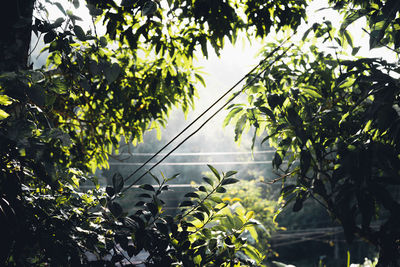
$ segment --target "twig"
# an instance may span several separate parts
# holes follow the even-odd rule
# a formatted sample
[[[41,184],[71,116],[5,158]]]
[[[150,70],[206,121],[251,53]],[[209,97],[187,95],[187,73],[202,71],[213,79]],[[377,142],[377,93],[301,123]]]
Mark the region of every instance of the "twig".
[[[273,184],[280,180],[281,180],[293,174],[296,171],[292,171],[292,172],[287,173],[275,179],[271,180],[267,182],[261,181],[261,183],[268,184]]]

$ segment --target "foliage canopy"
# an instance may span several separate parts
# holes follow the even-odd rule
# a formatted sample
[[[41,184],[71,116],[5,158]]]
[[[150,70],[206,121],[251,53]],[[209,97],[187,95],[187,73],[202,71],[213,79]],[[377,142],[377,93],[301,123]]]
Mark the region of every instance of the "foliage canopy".
[[[73,12],[85,3],[77,0],[61,2],[16,0],[7,2],[2,9],[0,18],[11,18],[0,25],[2,30],[0,61],[0,229],[2,235],[0,264],[8,266],[45,265],[88,265],[90,252],[96,258],[92,264],[113,265],[124,260],[121,248],[130,256],[138,254],[144,248],[150,255],[145,262],[151,267],[161,263],[191,266],[196,265],[257,264],[263,257],[241,237],[241,233],[253,225],[247,213],[225,209],[223,219],[214,214],[226,205],[213,195],[225,190],[222,186],[237,181],[228,173],[222,176],[214,169],[217,181],[211,189],[200,187],[207,195],[199,201],[181,203],[192,211],[175,218],[162,218],[162,203],[157,196],[168,187],[163,184],[156,190],[150,185],[142,185],[141,189],[153,192],[136,214],[125,214],[117,200],[125,181],[118,173],[113,178],[113,186],[104,190],[90,173],[98,167],[106,167],[108,154],[118,149],[120,138],[138,143],[147,129],[164,126],[169,112],[174,105],[186,111],[193,105],[197,82],[203,82],[192,62],[196,49],[207,57],[209,44],[217,54],[223,48],[225,39],[235,42],[239,32],[244,32],[249,36],[265,37],[274,25],[297,27],[304,16],[305,1],[277,1],[266,4],[262,1],[249,0],[237,1],[153,1],[149,0],[129,1],[85,1],[93,22],[90,26]],[[46,43],[46,50],[49,54],[46,67],[34,70],[28,64],[30,38],[32,32]],[[52,20],[48,19],[48,7],[57,8],[63,16]],[[87,180],[94,182],[94,189],[84,192],[78,187]],[[201,224],[195,228],[185,219],[189,217]],[[204,226],[210,222],[216,223],[209,229]],[[221,227],[210,234],[212,227]]]
[[[253,125],[256,129],[256,134],[266,133],[261,142],[267,141],[277,149],[272,163],[282,181],[282,196],[287,199],[287,203],[294,202],[293,212],[302,209],[304,201],[309,198],[319,201],[343,227],[347,241],[351,242],[357,234],[379,248],[380,257],[378,266],[399,266],[400,252],[398,245],[400,238],[398,226],[400,222],[398,188],[400,176],[399,147],[399,69],[397,63],[391,63],[379,58],[368,58],[357,56],[359,47],[353,47],[352,35],[347,31],[347,27],[356,20],[366,16],[370,48],[386,47],[399,56],[399,1],[331,1],[336,9],[344,13],[344,20],[339,30],[334,29],[329,21],[314,24],[304,35],[301,44],[281,48],[274,58],[283,57],[264,72],[257,83],[247,90],[249,106],[233,105],[227,119],[236,121],[236,132],[239,136],[246,127]],[[265,48],[265,53],[277,47],[277,43],[271,43]],[[346,53],[345,46],[351,46],[351,55]]]

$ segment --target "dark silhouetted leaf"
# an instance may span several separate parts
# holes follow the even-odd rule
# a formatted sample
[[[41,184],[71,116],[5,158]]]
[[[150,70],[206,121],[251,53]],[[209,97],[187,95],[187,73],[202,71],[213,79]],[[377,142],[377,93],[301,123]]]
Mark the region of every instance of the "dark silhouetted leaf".
[[[213,186],[213,182],[210,178],[206,177],[201,178],[207,183],[212,186]]]
[[[198,189],[198,190],[203,192],[207,192],[207,190],[204,186],[200,186]]]
[[[302,150],[300,154],[300,165],[301,173],[302,175],[306,175],[310,167],[312,157],[309,151],[307,150]]]
[[[109,206],[108,207],[111,213],[117,218],[121,216],[123,211],[122,207],[117,203],[115,202],[109,202]]]
[[[304,200],[301,198],[297,198],[296,201],[293,206],[293,211],[296,212],[300,211],[302,209]]]
[[[146,203],[145,205],[149,210],[154,217],[158,212],[158,209],[156,205],[153,203]]]
[[[223,187],[218,187],[216,190],[217,193],[225,193],[226,191],[227,190]]]
[[[197,213],[192,214],[192,216],[200,220],[200,221],[204,221],[204,217],[205,218],[203,213],[199,212],[195,212]]]
[[[153,191],[154,192],[155,190],[153,186],[149,184],[142,184],[144,185],[140,185],[139,188],[149,191]]]
[[[143,5],[142,14],[144,16],[152,15],[155,12],[157,11],[157,4],[153,1],[148,1]]]
[[[182,202],[181,202],[179,206],[182,207],[192,206],[195,204],[191,201],[184,201]]]
[[[45,44],[52,42],[57,36],[56,32],[52,30],[48,32],[44,35],[44,40],[43,38],[44,43],[47,43]]]
[[[185,193],[184,197],[188,197],[199,198],[199,195],[197,193],[193,192],[190,192],[186,194]]]
[[[77,38],[82,41],[86,41],[87,40],[86,35],[82,28],[80,27],[81,26],[75,25],[73,29],[74,32]]]
[[[168,228],[166,224],[164,223],[158,222],[157,224],[156,222],[157,229],[162,233],[166,235],[168,234]]]
[[[118,77],[121,71],[119,64],[115,63],[114,63],[110,66],[106,66],[103,71],[108,83],[109,84],[113,83]]]
[[[118,172],[114,174],[112,178],[113,187],[115,191],[116,194],[120,192],[121,192],[122,189],[124,185],[124,180],[122,176],[119,172]]]
[[[115,195],[115,191],[114,188],[113,188],[109,186],[106,187],[106,194],[107,192],[108,196],[112,197]]]
[[[235,178],[226,178],[228,179],[224,179],[221,184],[221,185],[225,185],[232,184],[239,182],[239,180]]]
[[[274,156],[274,158],[272,162],[273,165],[275,169],[279,168],[279,167],[282,163],[282,159],[279,153],[277,151]]]

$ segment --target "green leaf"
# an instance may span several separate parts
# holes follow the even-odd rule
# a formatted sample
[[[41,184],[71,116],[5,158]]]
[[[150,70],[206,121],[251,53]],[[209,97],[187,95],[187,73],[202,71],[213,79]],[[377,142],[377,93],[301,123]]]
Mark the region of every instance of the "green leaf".
[[[200,44],[203,55],[207,58],[208,58],[207,44],[207,40],[205,36],[203,34],[199,39]]]
[[[228,179],[224,179],[221,184],[221,185],[225,185],[232,184],[239,182],[239,180],[235,178],[226,178]]]
[[[197,80],[201,83],[203,87],[207,87],[206,86],[205,82],[202,76],[196,73],[194,74]]]
[[[73,0],[73,4],[76,9],[78,9],[80,5],[79,0]]]
[[[167,235],[169,233],[167,224],[165,222],[163,223],[160,222],[156,223],[156,226],[159,231],[165,235]]]
[[[118,63],[114,63],[110,66],[108,65],[103,69],[108,84],[110,84],[115,81],[118,77],[121,71],[121,69]]]
[[[348,77],[350,78],[344,79],[341,83],[340,81],[339,88],[346,88],[346,89],[352,86],[356,80],[356,79],[352,77]]]
[[[317,91],[316,92],[317,88],[310,86],[306,87],[302,87],[301,90],[303,92],[306,94],[315,98],[322,98],[322,94],[321,96]]]
[[[143,6],[142,13],[143,16],[151,15],[155,13],[157,10],[157,4],[155,2],[151,1],[147,1]]]
[[[353,55],[351,56],[355,56],[359,51],[361,47],[362,46],[357,46],[359,47],[354,47],[352,50],[351,54]]]
[[[113,197],[115,195],[115,191],[114,188],[113,188],[109,186],[106,187],[106,192],[108,196]]]
[[[178,176],[179,178],[180,173],[177,173],[175,174],[169,178],[164,181],[168,182],[171,181],[177,178]]]
[[[343,34],[346,28],[351,24],[360,18],[366,15],[367,15],[368,11],[365,9],[361,9],[354,12],[348,13],[350,14],[346,17],[345,18],[343,23],[341,24],[339,32],[341,33],[339,34]]]
[[[191,244],[192,243],[188,240],[184,241],[186,242],[181,243],[181,250],[183,251],[187,251],[189,248]]]
[[[212,234],[211,230],[207,228],[203,228],[201,231],[201,232],[205,237],[211,241],[210,239],[212,238]]]
[[[145,205],[149,210],[153,216],[156,216],[158,212],[158,207],[153,203],[146,203]]]
[[[241,248],[248,257],[249,255],[249,257],[257,262],[260,262],[262,258],[260,252],[255,248],[249,245],[248,246],[244,246]]]
[[[267,115],[274,121],[275,121],[275,116],[273,112],[271,110],[266,107],[260,106],[259,109],[261,112]]]
[[[169,185],[165,185],[161,187],[161,191],[168,191],[169,189]]]
[[[310,28],[306,30],[302,37],[302,38],[303,43],[306,39],[311,30],[313,30],[313,29],[311,26]]]
[[[302,125],[302,120],[297,112],[295,108],[290,107],[290,108],[287,109],[287,118],[289,122],[293,125],[297,127],[301,125]]]
[[[133,4],[138,0],[122,0],[121,2],[121,6],[127,7],[135,5]]]
[[[91,4],[88,4],[86,5],[89,10],[89,14],[92,16],[99,16],[103,14],[103,10],[99,8],[96,8],[95,5]]]
[[[142,184],[144,185],[140,185],[139,188],[149,191],[153,191],[154,192],[155,190],[153,186],[149,184]]]
[[[216,190],[217,193],[225,193],[227,190],[223,187],[218,187]]]
[[[99,42],[102,47],[106,47],[107,45],[107,39],[103,36],[102,35],[99,39]]]
[[[353,42],[352,38],[350,34],[347,30],[344,30],[344,35],[346,39],[346,40],[350,46],[352,49],[353,47]]]
[[[210,178],[206,177],[201,178],[207,183],[212,186],[213,186],[213,182]]]
[[[99,64],[96,61],[92,60],[89,63],[89,70],[91,74],[95,76],[99,74],[100,72]]]
[[[0,95],[0,105],[6,106],[11,104],[12,102],[11,98],[6,95]]]
[[[75,25],[73,29],[74,32],[77,38],[82,41],[86,41],[87,39],[86,35],[82,28],[80,26],[76,25]]]
[[[73,14],[74,13],[70,10],[67,10],[66,12],[68,17],[71,19],[74,24],[75,24],[75,21],[83,21],[82,18],[79,17]]]
[[[123,210],[121,206],[118,203],[114,202],[109,202],[109,203],[108,207],[110,211],[114,216],[114,217],[119,218],[122,214]]]
[[[303,198],[297,198],[295,204],[293,206],[293,211],[296,212],[300,211],[302,209],[304,200]]]
[[[152,177],[154,181],[159,185],[160,185],[160,182],[158,178],[150,172],[149,173],[151,177],[151,179]]]
[[[311,153],[307,150],[302,150],[300,154],[300,164],[301,174],[305,176],[308,171],[309,170],[312,158]]]
[[[184,201],[180,203],[179,207],[183,207],[192,206],[195,204],[191,201],[186,200],[188,201]]]
[[[374,30],[370,33],[369,46],[370,44],[370,49],[372,49],[380,46],[380,42],[384,35],[384,32],[381,30]]]
[[[0,120],[3,120],[10,116],[8,113],[1,109],[0,110]]]
[[[115,191],[116,194],[120,192],[121,192],[122,189],[124,185],[124,180],[122,176],[119,172],[118,172],[114,174],[112,178],[113,187]]]
[[[197,193],[193,192],[190,192],[186,194],[185,193],[184,197],[188,197],[199,198],[199,195]]]
[[[226,179],[227,178],[236,174],[238,172],[236,171],[228,171],[225,175]]]
[[[218,172],[213,166],[207,164],[208,167],[214,174],[218,179],[219,180],[221,180],[220,174]]]
[[[201,212],[197,212],[193,214],[192,215],[192,216],[200,220],[200,221],[204,221],[205,217],[203,213]]]
[[[223,127],[226,127],[229,123],[237,114],[243,110],[243,108],[241,107],[236,107],[232,109],[231,109],[227,116],[225,118],[223,123]]]
[[[279,153],[277,151],[274,156],[274,158],[272,162],[274,168],[276,169],[280,168],[279,167],[282,163],[282,159]]]
[[[62,24],[65,20],[64,18],[60,18],[56,19],[56,21],[49,26],[53,29],[61,26]]]
[[[59,10],[65,15],[67,15],[67,14],[63,6],[59,2],[55,2],[52,4],[56,5]]]
[[[52,42],[57,36],[56,32],[54,30],[50,30],[52,31],[47,32],[44,36],[43,40],[45,44]]]
[[[202,192],[207,192],[207,189],[203,186],[201,186],[197,189]]]
[[[44,106],[46,102],[46,95],[43,89],[43,88],[36,84],[35,84],[26,91],[28,92],[26,92],[29,97],[36,105],[40,106]]]
[[[244,127],[247,121],[247,114],[243,114],[239,119],[236,124],[234,132],[235,132],[235,139],[234,137],[235,142],[240,140],[240,138],[243,132]]]
[[[222,199],[220,197],[216,196],[212,196],[214,195],[210,196],[210,199],[215,202],[218,203],[223,203]]]

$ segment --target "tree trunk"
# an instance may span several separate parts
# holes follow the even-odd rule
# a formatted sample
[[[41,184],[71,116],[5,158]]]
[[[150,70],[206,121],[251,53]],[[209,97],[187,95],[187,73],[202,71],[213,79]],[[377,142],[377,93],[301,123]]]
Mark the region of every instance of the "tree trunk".
[[[29,52],[31,37],[31,27],[35,0],[4,0],[0,10],[0,73],[22,70],[29,68],[28,63]],[[15,211],[12,206],[13,206],[12,200],[8,200],[5,195],[0,195],[0,265],[5,264],[15,241],[16,222]],[[6,179],[15,180],[13,179],[1,177],[1,185],[7,187]],[[10,190],[6,187],[5,191]]]
[[[3,1],[0,13],[0,72],[15,71],[28,68],[28,60],[31,37],[31,30],[33,11],[35,0],[7,0]]]

